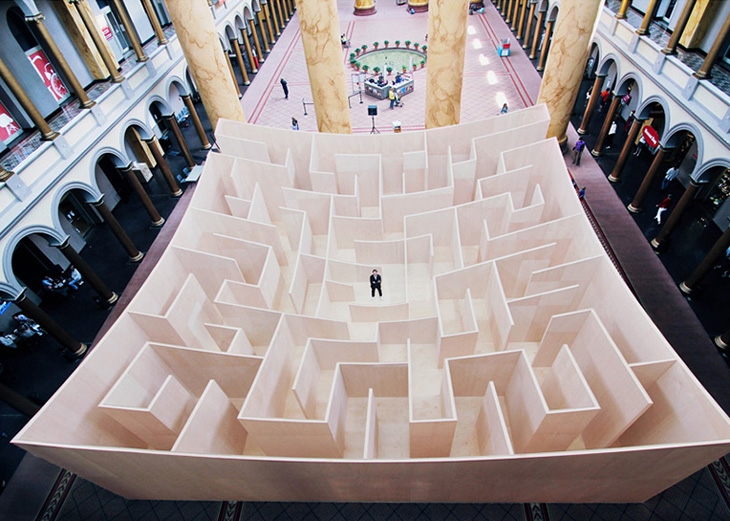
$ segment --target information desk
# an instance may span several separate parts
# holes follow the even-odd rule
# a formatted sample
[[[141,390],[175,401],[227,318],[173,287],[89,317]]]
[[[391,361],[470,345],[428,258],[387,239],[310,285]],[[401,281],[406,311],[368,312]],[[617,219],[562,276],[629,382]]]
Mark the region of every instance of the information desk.
[[[364,82],[365,88],[365,93],[370,96],[380,99],[388,99],[389,92],[391,88],[395,88],[397,93],[401,97],[414,91],[414,80],[406,76],[402,76],[402,81],[401,81],[394,85],[390,84],[380,86],[376,83],[368,81]]]

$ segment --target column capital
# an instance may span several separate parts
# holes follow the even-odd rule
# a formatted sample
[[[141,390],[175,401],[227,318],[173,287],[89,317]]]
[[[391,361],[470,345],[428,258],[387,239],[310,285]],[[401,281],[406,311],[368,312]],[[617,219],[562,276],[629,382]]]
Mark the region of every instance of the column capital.
[[[45,20],[45,16],[41,13],[37,13],[35,14],[26,16],[25,19],[26,22],[41,22]]]
[[[11,177],[15,173],[12,171],[5,170],[0,164],[0,182],[4,182]]]

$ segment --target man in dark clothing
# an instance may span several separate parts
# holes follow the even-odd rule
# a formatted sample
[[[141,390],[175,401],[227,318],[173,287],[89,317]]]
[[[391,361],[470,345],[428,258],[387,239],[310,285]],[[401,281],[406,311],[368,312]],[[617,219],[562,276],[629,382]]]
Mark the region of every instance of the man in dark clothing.
[[[288,99],[288,96],[289,92],[287,82],[282,78],[281,77],[280,82],[282,87],[285,95],[285,99]]]
[[[373,270],[370,277],[371,297],[374,298],[375,296],[375,291],[377,290],[379,294],[380,299],[382,300],[382,292],[381,287],[382,279],[380,275],[377,270]]]

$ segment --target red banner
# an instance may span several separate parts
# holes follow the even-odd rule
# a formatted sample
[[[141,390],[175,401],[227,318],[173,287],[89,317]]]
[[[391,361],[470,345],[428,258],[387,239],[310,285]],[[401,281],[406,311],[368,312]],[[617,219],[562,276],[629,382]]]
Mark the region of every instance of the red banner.
[[[43,80],[50,93],[53,95],[56,101],[61,101],[69,96],[68,90],[55,70],[45,54],[38,46],[36,48],[26,53],[29,59]]]
[[[10,114],[4,105],[0,102],[0,141],[5,142],[9,141],[10,138],[21,130],[19,125]]]
[[[648,146],[652,148],[656,148],[659,144],[660,139],[657,131],[651,126],[648,125],[643,128],[642,134]]]

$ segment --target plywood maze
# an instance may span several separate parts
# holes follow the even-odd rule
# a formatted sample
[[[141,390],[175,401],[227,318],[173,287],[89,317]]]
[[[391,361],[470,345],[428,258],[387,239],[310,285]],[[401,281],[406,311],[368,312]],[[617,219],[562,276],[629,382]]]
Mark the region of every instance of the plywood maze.
[[[240,499],[318,501],[642,501],[730,450],[730,422],[676,355],[618,276],[583,213],[556,141],[544,139],[549,117],[543,105],[480,122],[418,132],[373,136],[306,133],[221,121],[215,135],[223,153],[211,154],[186,215],[158,265],[124,313],[72,377],[14,441],[22,447],[127,497],[171,499]],[[383,275],[383,299],[371,297],[368,277],[374,268]]]

